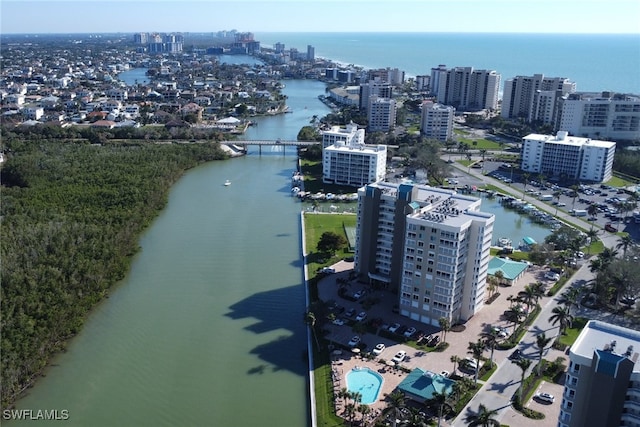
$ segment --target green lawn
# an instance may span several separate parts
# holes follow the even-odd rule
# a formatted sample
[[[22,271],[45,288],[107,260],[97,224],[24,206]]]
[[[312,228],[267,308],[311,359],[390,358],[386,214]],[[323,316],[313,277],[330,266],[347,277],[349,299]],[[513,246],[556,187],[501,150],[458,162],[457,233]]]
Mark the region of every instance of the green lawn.
[[[598,241],[593,242],[588,246],[586,246],[582,249],[585,254],[592,255],[597,255],[604,251],[604,243],[600,240],[596,240]]]
[[[574,319],[573,323],[571,328],[567,328],[564,335],[563,335],[558,338],[558,342],[567,346],[571,346],[575,341],[582,330],[588,321],[590,319],[584,318],[579,317]]]
[[[479,139],[475,138],[470,138],[470,133],[460,129],[454,129],[454,133],[458,142],[463,142],[468,144],[469,148],[473,150],[485,149],[490,150],[498,150],[502,147],[498,143],[484,138]],[[477,144],[473,145],[474,140]]]
[[[315,214],[307,213],[305,216],[305,233],[309,265],[308,270],[310,275],[314,275],[317,270],[325,266],[330,265],[344,258],[352,255],[346,248],[328,259],[322,259],[316,251],[317,244],[324,232],[330,231],[342,235],[347,238],[344,227],[355,227],[357,218],[354,214]]]
[[[323,183],[322,178],[323,174],[322,169],[322,161],[317,161],[301,160],[301,170],[304,177],[304,190],[311,193],[322,192],[328,193],[329,192],[336,194],[345,194],[357,192],[357,188],[353,187],[340,185]]]
[[[613,187],[626,187],[632,185],[634,185],[634,182],[627,180],[624,179],[620,177],[615,176],[608,180],[605,184],[609,185]]]

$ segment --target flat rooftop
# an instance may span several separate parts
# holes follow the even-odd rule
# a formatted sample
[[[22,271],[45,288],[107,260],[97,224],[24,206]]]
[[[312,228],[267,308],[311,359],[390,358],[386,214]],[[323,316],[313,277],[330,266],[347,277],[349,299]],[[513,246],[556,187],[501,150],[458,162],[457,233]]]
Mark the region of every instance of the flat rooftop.
[[[566,135],[562,135],[560,131],[557,135],[532,134],[526,135],[523,139],[527,140],[542,141],[546,143],[564,145],[585,146],[589,146],[603,148],[608,148],[615,147],[616,143],[612,141],[608,141],[596,140],[588,138],[578,137]]]
[[[614,354],[627,357],[635,362],[633,372],[640,372],[640,331],[635,330],[595,320],[590,320],[580,334],[571,348],[571,353],[584,358],[591,359],[596,350],[610,350]]]

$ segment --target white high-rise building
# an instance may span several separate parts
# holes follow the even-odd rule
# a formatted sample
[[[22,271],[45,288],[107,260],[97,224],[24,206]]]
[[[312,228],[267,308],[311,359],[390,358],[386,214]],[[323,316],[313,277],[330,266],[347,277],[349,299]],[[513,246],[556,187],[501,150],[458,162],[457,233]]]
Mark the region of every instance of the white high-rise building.
[[[565,380],[558,420],[558,427],[609,426],[630,426],[640,427],[640,332],[599,321],[590,320],[569,350],[569,365]]]
[[[455,108],[450,106],[446,106],[428,101],[422,103],[421,122],[421,132],[425,137],[435,139],[442,141],[446,141],[452,138],[453,132],[453,121],[455,112]]]
[[[365,142],[365,129],[359,129],[357,125],[352,122],[345,126],[347,127],[334,126],[327,130],[321,131],[323,149],[330,146],[338,143],[342,143],[345,145],[363,145]]]
[[[432,75],[431,80],[432,86],[432,90],[436,96],[439,103],[456,107],[457,110],[480,110],[485,109],[492,110],[496,110],[498,106],[499,92],[501,77],[496,71],[490,70],[474,70],[473,67],[456,67],[452,69],[447,69],[443,64],[437,68],[432,69]]]
[[[387,145],[366,145],[355,141],[355,139],[348,143],[339,141],[323,149],[323,182],[325,183],[345,185],[357,187],[384,180],[386,173]]]
[[[369,107],[369,101],[372,96],[378,98],[393,98],[393,88],[389,82],[378,77],[374,78],[365,83],[360,84],[359,101],[360,103],[359,108],[366,111]]]
[[[557,129],[563,129],[574,135],[589,138],[603,138],[619,140],[634,141],[640,140],[640,96],[617,94],[604,92],[596,94],[579,93],[573,94],[560,101],[560,117]]]
[[[386,98],[381,98],[374,96],[369,97],[368,112],[367,110],[368,118],[368,131],[371,132],[379,131],[383,132],[387,132],[391,130],[395,127],[397,109],[395,100]]]
[[[368,185],[359,190],[355,264],[355,270],[361,278],[366,278],[382,286],[399,290],[398,303],[400,314],[420,322],[437,326],[440,318],[445,317],[453,323],[467,320],[483,307],[486,281],[495,216],[480,211],[481,199],[460,195],[453,191],[419,185],[381,182]]]
[[[562,180],[566,179],[590,182],[604,182],[611,179],[616,143],[611,141],[603,141],[569,136],[566,131],[561,131],[554,135],[529,134],[523,138],[522,151],[522,170],[528,172],[541,173],[550,178],[554,177]]]
[[[576,91],[576,84],[563,77],[548,78],[541,74],[536,74],[532,76],[517,76],[506,81],[504,85],[501,113],[502,118],[524,118],[527,122],[540,121],[546,124],[553,124],[556,114],[558,98]]]

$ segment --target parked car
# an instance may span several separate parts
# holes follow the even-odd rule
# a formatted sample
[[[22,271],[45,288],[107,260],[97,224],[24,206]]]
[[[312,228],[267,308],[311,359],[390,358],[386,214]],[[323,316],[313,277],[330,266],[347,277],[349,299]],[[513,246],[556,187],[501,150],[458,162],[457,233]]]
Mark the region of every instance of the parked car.
[[[384,343],[379,343],[378,345],[377,343],[372,352],[376,355],[380,355],[384,350],[386,347]]]
[[[391,360],[396,363],[400,363],[405,360],[406,355],[406,351],[398,351]]]
[[[356,312],[355,308],[350,308],[345,314],[345,316],[349,317],[353,317],[354,316]]]
[[[332,274],[336,272],[337,271],[333,268],[329,267],[325,267],[320,270],[321,273],[330,274]]]
[[[388,331],[394,333],[399,329],[401,325],[398,323],[394,323],[389,327]]]
[[[538,392],[540,393],[536,393],[535,397],[539,400],[544,401],[542,402],[553,403],[554,401],[554,396],[548,393],[544,392]]]
[[[404,332],[404,336],[406,337],[410,337],[416,332],[416,328],[414,327],[410,327]]]
[[[470,357],[466,357],[462,362],[464,368],[474,371],[478,370],[478,365],[476,360]]]
[[[429,347],[433,347],[437,346],[440,340],[440,337],[437,335],[433,335],[429,340],[427,343],[427,344]]]
[[[367,313],[363,311],[357,315],[355,320],[358,321],[362,321],[366,319],[367,317]]]
[[[440,375],[446,378],[448,378],[450,375],[449,371],[445,370],[441,371]]]
[[[522,358],[522,355],[520,350],[518,349],[516,349],[509,357],[510,360],[518,360]]]
[[[335,318],[332,323],[335,325],[337,325],[341,326],[345,324],[345,320],[340,318]]]
[[[502,338],[506,338],[508,336],[508,332],[505,328],[499,327],[492,327],[492,331],[496,333],[498,337]]]
[[[358,345],[360,343],[361,339],[357,334],[355,337],[354,335],[348,343],[349,348],[350,347],[354,347]]]
[[[357,300],[361,298],[366,294],[366,290],[362,290],[358,291],[353,294],[353,298]]]
[[[560,279],[560,275],[556,273],[551,272],[547,272],[544,277],[548,280],[556,281]]]

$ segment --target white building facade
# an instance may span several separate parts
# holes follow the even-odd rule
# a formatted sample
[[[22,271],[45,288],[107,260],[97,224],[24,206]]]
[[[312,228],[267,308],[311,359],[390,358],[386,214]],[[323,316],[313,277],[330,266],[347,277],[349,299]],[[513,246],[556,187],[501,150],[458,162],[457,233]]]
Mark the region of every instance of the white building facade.
[[[357,125],[352,122],[345,127],[335,126],[328,130],[321,131],[323,149],[337,143],[342,143],[345,145],[363,145],[365,142],[365,129],[359,129]]]
[[[554,177],[562,180],[566,179],[590,182],[604,182],[611,179],[616,143],[611,141],[603,141],[569,136],[566,131],[560,131],[555,136],[551,135],[531,134],[523,137],[521,169],[526,172],[541,173],[550,178]]]
[[[386,145],[368,145],[356,143],[347,144],[342,142],[336,142],[336,143],[323,149],[323,182],[326,183],[361,187],[366,184],[373,183],[384,180],[386,172],[387,149]]]
[[[493,233],[494,215],[480,212],[481,200],[460,195],[454,191],[410,184],[397,184],[382,182],[364,187],[359,190],[359,198],[356,243],[355,270],[360,276],[398,290],[398,304],[400,314],[426,324],[438,326],[440,317],[448,318],[452,323],[468,320],[483,307],[491,241]]]
[[[603,138],[619,140],[635,141],[640,140],[640,97],[632,95],[624,95],[605,93],[598,94],[575,94],[562,100],[560,105],[561,111],[557,128],[565,130],[574,135],[589,138]]]
[[[536,74],[532,76],[517,76],[506,81],[504,85],[501,113],[502,118],[523,118],[529,122],[538,121],[547,124],[552,124],[558,107],[556,99],[576,91],[576,84],[563,77],[545,77],[541,74]]]
[[[428,101],[426,101],[422,104],[421,119],[421,132],[425,137],[435,139],[442,141],[446,141],[452,138],[453,132],[453,121],[456,109],[450,106],[446,106]]]
[[[376,96],[370,96],[369,101],[367,114],[368,118],[368,131],[373,132],[377,131],[384,132],[388,132],[394,129],[396,121],[397,108],[396,101],[392,99],[375,97]]]
[[[495,70],[475,70],[471,67],[456,67],[448,70],[443,64],[437,68],[433,68],[431,78],[432,89],[439,103],[453,106],[460,110],[497,110],[501,77]]]

